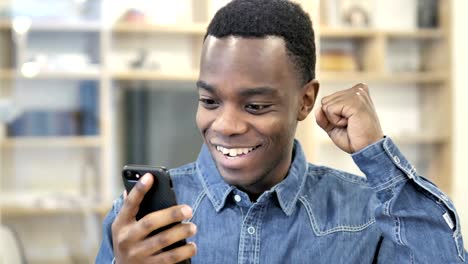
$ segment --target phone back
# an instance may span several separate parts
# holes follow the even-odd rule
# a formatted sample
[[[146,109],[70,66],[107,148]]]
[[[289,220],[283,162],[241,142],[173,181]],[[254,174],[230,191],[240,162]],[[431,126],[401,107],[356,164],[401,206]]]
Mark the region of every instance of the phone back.
[[[153,174],[154,181],[152,187],[148,191],[140,204],[139,210],[136,216],[136,220],[139,220],[150,213],[177,205],[175,194],[172,188],[172,183],[168,171],[162,167],[150,167],[138,165],[127,165],[123,167],[122,176],[123,182],[128,194],[130,192],[144,174],[149,173]],[[165,251],[180,247],[186,244],[186,240],[181,240],[161,250]],[[179,223],[175,223],[162,227],[150,233],[148,237],[170,228]],[[190,259],[178,263],[185,263],[183,264],[191,263]]]
[[[148,167],[133,165],[126,165],[122,173],[123,181],[128,194],[138,181],[138,179],[148,172],[152,174],[154,178],[154,181],[152,186],[145,196],[140,205],[140,209],[136,217],[137,220],[152,212],[164,209],[172,206],[177,205],[176,197],[172,189],[172,185],[170,177],[166,169],[159,167]],[[135,177],[135,175],[139,175],[139,177]]]

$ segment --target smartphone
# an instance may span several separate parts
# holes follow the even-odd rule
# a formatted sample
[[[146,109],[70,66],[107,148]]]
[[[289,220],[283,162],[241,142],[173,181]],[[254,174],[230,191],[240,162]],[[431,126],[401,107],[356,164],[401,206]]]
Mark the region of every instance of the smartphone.
[[[122,175],[123,183],[127,192],[130,193],[132,189],[141,177],[147,173],[153,174],[154,181],[152,186],[145,195],[140,205],[139,210],[135,218],[139,220],[149,213],[160,210],[177,205],[176,197],[172,187],[172,182],[168,170],[163,167],[151,167],[139,165],[127,165],[123,167]],[[185,245],[187,241],[183,240],[170,245],[162,250],[165,251]],[[147,236],[151,236],[170,228],[179,223],[175,223],[155,230]]]

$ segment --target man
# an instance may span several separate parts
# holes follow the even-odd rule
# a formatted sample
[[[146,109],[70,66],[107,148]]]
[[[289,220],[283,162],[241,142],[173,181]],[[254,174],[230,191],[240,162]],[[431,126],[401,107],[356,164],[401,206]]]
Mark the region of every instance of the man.
[[[104,237],[96,262],[104,263],[172,263],[191,258],[193,263],[463,263],[466,256],[460,232],[459,220],[452,203],[430,182],[418,175],[390,139],[384,136],[366,85],[360,84],[323,98],[315,114],[318,125],[325,130],[339,148],[350,154],[368,179],[307,163],[299,141],[293,140],[297,124],[308,116],[314,105],[319,88],[315,75],[315,55],[314,34],[309,16],[297,5],[283,0],[234,0],[218,12],[209,25],[204,43],[198,83],[199,103],[196,121],[205,143],[196,162],[170,171],[178,201],[181,205],[152,213],[136,222],[135,217],[140,201],[153,182],[151,175],[145,175],[130,193],[117,200],[104,222]],[[163,253],[160,249],[182,239],[187,239],[187,245]],[[146,237],[151,231],[178,221],[185,221],[154,236]]]

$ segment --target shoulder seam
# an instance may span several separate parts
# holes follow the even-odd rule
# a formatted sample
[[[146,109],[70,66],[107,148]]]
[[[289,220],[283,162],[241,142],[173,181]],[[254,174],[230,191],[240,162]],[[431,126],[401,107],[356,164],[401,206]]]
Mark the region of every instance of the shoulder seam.
[[[197,169],[195,163],[193,162],[194,163],[190,163],[177,168],[174,168],[169,170],[169,174],[172,176],[176,176],[185,175],[189,173],[193,173],[196,172]]]
[[[366,178],[360,176],[354,175],[350,173],[337,171],[327,167],[321,166],[316,166],[312,167],[312,165],[310,168],[311,172],[321,172],[328,175],[332,176],[340,180],[350,183],[356,184],[358,185],[370,187],[367,182]]]

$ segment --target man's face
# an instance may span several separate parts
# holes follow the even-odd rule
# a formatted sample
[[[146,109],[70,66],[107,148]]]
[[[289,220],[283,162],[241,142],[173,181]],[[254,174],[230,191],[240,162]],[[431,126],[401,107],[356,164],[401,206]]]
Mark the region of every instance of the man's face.
[[[199,100],[196,121],[199,129],[224,180],[228,183],[239,187],[251,193],[258,194],[270,188],[284,178],[291,164],[293,142],[297,121],[304,118],[299,117],[303,103],[304,92],[301,86],[299,75],[286,53],[284,40],[278,37],[254,38],[227,37],[219,38],[208,36],[204,42],[198,86]]]

